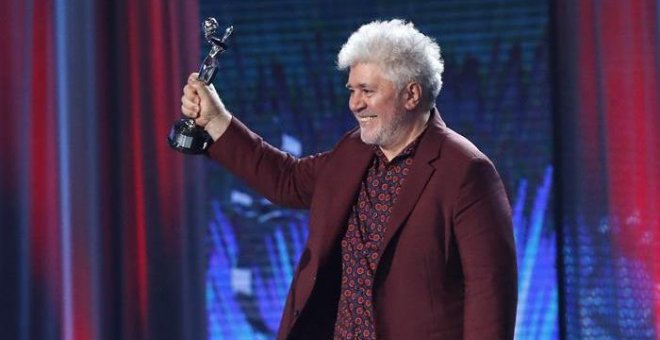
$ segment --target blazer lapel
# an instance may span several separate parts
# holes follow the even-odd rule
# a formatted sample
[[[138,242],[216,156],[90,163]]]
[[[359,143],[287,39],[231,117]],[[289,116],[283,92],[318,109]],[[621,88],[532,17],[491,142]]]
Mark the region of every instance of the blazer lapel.
[[[402,226],[416,204],[419,198],[435,169],[430,163],[439,157],[441,145],[445,137],[443,130],[446,126],[438,114],[433,111],[427,130],[423,135],[415,155],[411,170],[407,176],[404,184],[397,200],[393,208],[391,216],[386,228],[383,242],[379,250],[379,259],[382,258],[383,253],[394,236]]]
[[[359,130],[351,137],[355,138],[358,133],[357,140],[350,141],[355,144],[345,148],[336,157],[337,161],[328,165],[331,175],[327,176],[328,180],[322,193],[328,196],[323,199],[324,204],[315,207],[316,218],[314,222],[320,231],[318,240],[309,240],[317,243],[320,263],[323,263],[335,244],[334,243],[345,226],[347,217],[354,202],[362,179],[374,155],[373,147],[362,143],[359,139]]]
[[[372,147],[361,142],[358,129],[345,143],[351,143],[345,147],[338,147],[337,152],[326,166],[322,177],[324,181],[317,189],[321,198],[312,205],[310,220],[309,248],[313,253],[310,259],[310,270],[302,270],[295,286],[295,308],[300,310],[306,303],[316,282],[313,278],[321,266],[325,264],[335,245],[335,242],[345,225],[349,210],[352,206],[362,178],[374,155]]]

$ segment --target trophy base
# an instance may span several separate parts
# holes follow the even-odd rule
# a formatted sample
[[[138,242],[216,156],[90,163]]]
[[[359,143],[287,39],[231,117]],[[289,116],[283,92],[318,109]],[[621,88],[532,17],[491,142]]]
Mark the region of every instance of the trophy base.
[[[196,125],[193,119],[183,118],[176,122],[172,127],[168,136],[168,142],[171,147],[179,152],[187,154],[204,154],[213,141],[210,135],[201,127]]]

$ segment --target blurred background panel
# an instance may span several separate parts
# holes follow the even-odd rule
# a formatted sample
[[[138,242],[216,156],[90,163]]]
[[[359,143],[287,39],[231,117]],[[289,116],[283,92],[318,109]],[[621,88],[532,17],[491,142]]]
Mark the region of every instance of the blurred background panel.
[[[660,334],[660,269],[657,258],[660,254],[660,110],[658,105],[660,72],[659,8],[657,1],[558,1],[555,7],[556,37],[555,100],[557,120],[555,137],[560,181],[559,227],[563,235],[559,243],[563,260],[563,279],[558,282],[563,286],[565,331],[569,339],[657,339]]]

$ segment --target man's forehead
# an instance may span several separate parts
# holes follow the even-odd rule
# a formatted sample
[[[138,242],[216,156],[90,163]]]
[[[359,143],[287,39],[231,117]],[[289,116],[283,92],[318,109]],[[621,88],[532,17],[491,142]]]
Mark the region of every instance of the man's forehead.
[[[360,87],[371,86],[375,85],[384,81],[388,81],[384,75],[379,65],[372,63],[360,63],[352,66],[349,71],[348,78],[346,85],[348,87]]]

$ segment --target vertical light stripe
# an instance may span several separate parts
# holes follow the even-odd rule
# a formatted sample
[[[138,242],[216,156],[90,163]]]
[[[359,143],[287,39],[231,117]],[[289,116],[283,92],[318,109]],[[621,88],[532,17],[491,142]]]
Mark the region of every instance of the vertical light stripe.
[[[142,25],[149,25],[139,15],[139,2],[129,3],[127,11],[128,19],[128,31],[129,75],[130,121],[130,141],[134,146],[131,151],[132,169],[131,175],[134,180],[135,210],[135,231],[137,270],[138,303],[140,316],[140,326],[142,338],[148,338],[148,266],[146,232],[146,212],[145,174],[144,147],[141,120],[144,106],[142,101],[141,80],[141,59],[143,55],[142,44],[140,37]]]
[[[90,304],[89,309],[94,312],[87,319],[92,323],[89,328],[91,333],[87,334],[97,340],[101,337],[100,322],[103,309],[101,305],[100,291],[101,287],[102,251],[100,244],[100,233],[101,227],[100,218],[101,194],[99,190],[99,161],[99,153],[97,147],[100,143],[99,138],[100,134],[98,120],[99,115],[96,88],[97,81],[96,74],[96,46],[95,42],[104,37],[95,37],[98,31],[96,23],[95,1],[82,1],[83,13],[82,31],[84,32],[85,48],[85,66],[84,75],[86,107],[82,115],[86,117],[85,132],[85,146],[79,146],[85,151],[86,169],[85,180],[86,196],[89,203],[86,207],[88,235],[87,259],[90,270],[88,283],[90,287],[88,300]]]
[[[519,321],[521,325],[526,324],[528,298],[531,292],[532,277],[539,254],[539,248],[541,241],[541,235],[545,219],[547,205],[552,186],[552,178],[553,166],[548,166],[545,171],[543,184],[537,189],[529,224],[529,229],[523,254],[523,260],[519,267],[520,278],[519,279],[519,290],[518,315],[523,318]]]
[[[20,221],[19,230],[19,287],[19,330],[20,340],[27,340],[30,335],[30,272],[30,223],[29,204],[30,200],[29,171],[30,167],[28,147],[26,143],[19,143],[20,150],[15,154],[18,159],[17,173],[19,177],[19,217]],[[19,125],[25,127],[29,130],[30,119],[30,95],[29,80],[33,71],[31,67],[32,28],[34,24],[33,19],[33,1],[29,0],[24,3],[24,12],[20,7],[20,0],[11,1],[12,13],[10,17],[12,29],[12,46],[21,46],[12,50],[11,60],[17,62],[22,61],[24,66],[24,73],[16,72],[14,80],[19,83],[21,96],[14,108],[20,106]],[[30,37],[26,40],[22,37]]]
[[[70,171],[69,138],[70,134],[69,127],[69,74],[68,59],[67,0],[54,0],[55,23],[56,83],[57,105],[59,184],[60,202],[60,246],[62,266],[62,317],[61,336],[63,340],[73,340],[73,318],[72,270],[71,213]]]

